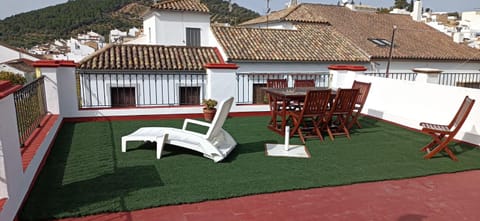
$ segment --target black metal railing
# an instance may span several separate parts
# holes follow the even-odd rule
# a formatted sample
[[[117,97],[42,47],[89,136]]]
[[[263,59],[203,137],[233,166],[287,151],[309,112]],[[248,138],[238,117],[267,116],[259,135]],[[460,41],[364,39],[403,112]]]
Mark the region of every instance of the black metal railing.
[[[330,82],[330,76],[329,72],[318,72],[314,73],[237,73],[237,104],[262,104],[266,103],[264,90],[262,92],[261,88],[266,86],[267,79],[287,79],[290,87],[293,87],[293,83],[296,79],[301,80],[314,79],[317,87],[328,87]]]
[[[415,81],[417,74],[417,73],[412,72],[410,73],[389,73],[388,76],[389,79],[405,80],[410,81]],[[369,72],[365,72],[365,75],[370,76],[377,77],[381,77],[385,78],[387,77],[386,73]]]
[[[16,111],[18,128],[19,140],[22,147],[35,129],[39,127],[42,120],[47,114],[46,102],[45,93],[44,78],[43,76],[39,78],[22,87],[22,88],[14,93],[14,99]]]
[[[480,73],[441,73],[439,76],[439,84],[442,85],[456,86],[463,87],[476,88],[480,88]]]
[[[77,73],[77,84],[80,88],[78,90],[80,108],[100,108],[123,107],[169,106],[182,105],[199,105],[205,94],[206,77],[206,73],[179,73],[175,72],[163,73],[120,73],[105,72],[101,73]]]

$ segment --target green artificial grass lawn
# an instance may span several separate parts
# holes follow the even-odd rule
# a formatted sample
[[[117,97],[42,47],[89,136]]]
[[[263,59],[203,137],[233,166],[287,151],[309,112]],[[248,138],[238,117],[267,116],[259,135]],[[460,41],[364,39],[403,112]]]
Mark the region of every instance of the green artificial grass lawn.
[[[480,168],[480,150],[464,144],[450,144],[460,161],[454,162],[448,156],[439,154],[431,160],[423,160],[423,153],[418,150],[430,141],[431,137],[369,118],[361,118],[362,129],[354,129],[351,141],[344,137],[338,137],[332,142],[326,137],[324,142],[314,139],[307,140],[307,146],[311,154],[310,159],[265,156],[264,143],[282,143],[284,138],[266,128],[269,117],[239,117],[228,119],[224,126],[238,142],[236,149],[222,162],[216,163],[196,152],[173,146],[166,145],[161,160],[156,159],[155,144],[135,142],[129,143],[126,154],[121,152],[121,137],[143,126],[158,126],[181,127],[183,120],[128,121],[73,123],[65,123],[59,133],[45,165],[20,215],[21,220],[37,220],[87,215],[105,212],[129,211],[137,209],[234,197],[261,193],[350,184],[363,182],[405,178],[476,169]],[[300,144],[299,138],[293,137],[290,144]]]

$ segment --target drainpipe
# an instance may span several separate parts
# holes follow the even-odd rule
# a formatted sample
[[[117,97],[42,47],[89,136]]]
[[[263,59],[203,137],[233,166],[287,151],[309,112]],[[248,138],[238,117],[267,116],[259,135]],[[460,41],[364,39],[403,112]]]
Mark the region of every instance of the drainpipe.
[[[389,76],[389,73],[390,65],[392,57],[394,44],[395,33],[397,29],[397,26],[395,25],[393,26],[392,37],[390,43],[391,43],[390,46],[389,55],[386,71],[386,78],[390,77]]]

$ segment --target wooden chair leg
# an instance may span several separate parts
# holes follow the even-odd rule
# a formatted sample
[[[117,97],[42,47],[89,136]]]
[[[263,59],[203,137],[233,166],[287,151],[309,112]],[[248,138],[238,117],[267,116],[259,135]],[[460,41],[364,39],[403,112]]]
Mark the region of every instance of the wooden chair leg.
[[[314,128],[315,132],[321,141],[323,142],[324,140],[320,130],[319,126],[314,124]]]
[[[448,148],[448,144],[450,143],[451,139],[447,139],[443,141],[432,150],[424,156],[425,159],[429,159],[431,158],[438,153],[443,150],[449,155],[452,160],[457,161],[458,161],[457,157],[454,155],[452,151]]]
[[[349,132],[349,130],[346,125],[347,123],[347,119],[348,115],[347,117],[341,117],[340,120],[341,124],[340,122],[339,128],[340,126],[346,135],[348,139],[351,139]]]
[[[334,142],[334,137],[332,132],[329,126],[327,124],[326,129],[327,127],[327,132],[332,142],[333,140]]]
[[[432,141],[428,144],[421,148],[420,151],[426,152],[425,151],[431,152],[430,151],[430,149],[436,145],[437,145],[437,142],[434,140]]]

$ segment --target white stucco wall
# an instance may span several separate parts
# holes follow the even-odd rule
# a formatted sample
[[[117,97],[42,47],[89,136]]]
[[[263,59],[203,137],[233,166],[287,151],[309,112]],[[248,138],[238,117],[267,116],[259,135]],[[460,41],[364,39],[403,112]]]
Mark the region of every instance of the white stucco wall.
[[[0,63],[1,63],[12,60],[22,58],[24,58],[35,61],[40,59],[37,58],[24,53],[18,52],[20,51],[13,50],[2,45],[0,45]]]
[[[413,68],[430,68],[439,69],[446,73],[480,73],[480,62],[476,62],[458,61],[454,62],[444,61],[429,61],[415,60],[399,61],[393,60],[390,65],[390,73],[411,73]],[[380,73],[385,73],[388,60],[373,60],[370,64],[365,66],[369,69],[367,71],[379,72]]]
[[[467,12],[462,12],[461,16],[462,18],[460,24],[466,25],[470,27],[471,30],[480,31],[480,12],[478,11],[469,11]]]
[[[262,28],[277,29],[292,30],[296,30],[296,28],[291,22],[281,21],[269,21],[268,23],[264,23],[248,25],[245,25],[245,27],[256,28]]]
[[[144,31],[146,38],[148,44],[171,45],[184,46],[186,45],[186,28],[199,28],[201,32],[201,46],[212,46],[209,39],[210,35],[210,18],[209,14],[188,12],[178,12],[163,11],[159,12],[153,12],[144,19]]]

